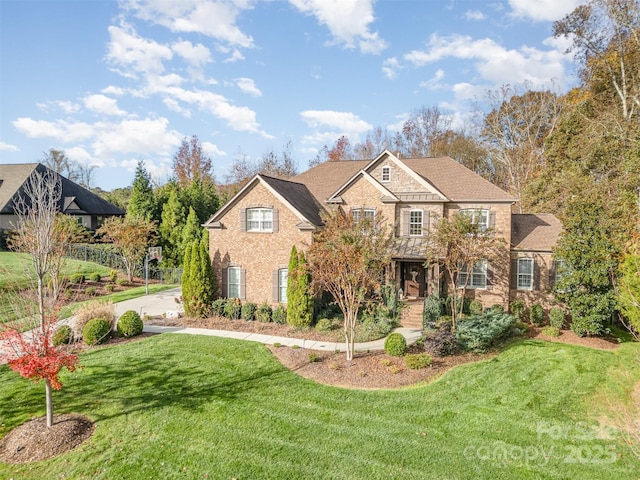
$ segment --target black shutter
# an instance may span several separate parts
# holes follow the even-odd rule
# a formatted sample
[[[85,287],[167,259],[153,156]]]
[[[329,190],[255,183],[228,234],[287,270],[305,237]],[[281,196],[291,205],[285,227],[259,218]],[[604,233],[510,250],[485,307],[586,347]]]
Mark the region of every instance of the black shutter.
[[[518,287],[517,278],[518,280],[518,260],[516,259],[512,259],[511,262],[511,270],[510,275],[511,289],[517,289]]]
[[[533,290],[538,291],[540,290],[540,269],[539,262],[534,258],[532,259],[533,263]]]
[[[551,264],[551,265],[549,269],[549,288],[551,289],[553,288],[555,284],[556,274],[556,268],[557,270],[556,261],[552,259]]]
[[[240,212],[240,230],[243,232],[247,231],[246,211],[246,209],[241,209]]]
[[[493,266],[491,263],[487,262],[486,282],[486,286],[487,290],[492,290],[494,285],[494,271]]]
[[[494,230],[495,230],[496,219],[496,215],[494,211],[489,211],[489,229]]]
[[[279,210],[274,208],[272,212],[272,231],[276,234],[279,230]]]

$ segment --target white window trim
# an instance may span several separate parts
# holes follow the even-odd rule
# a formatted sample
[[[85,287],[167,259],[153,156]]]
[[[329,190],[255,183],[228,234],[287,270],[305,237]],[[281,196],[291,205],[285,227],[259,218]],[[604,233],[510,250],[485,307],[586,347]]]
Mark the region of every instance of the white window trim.
[[[391,167],[387,165],[386,165],[382,167],[381,172],[381,181],[385,183],[390,182],[391,180]]]
[[[471,276],[466,287],[468,289],[483,290],[487,288],[487,280],[488,264],[486,259],[482,259],[475,264],[471,270]],[[469,275],[469,273],[466,268],[460,271],[458,277],[458,286],[460,289],[464,285],[464,281],[465,277]],[[482,277],[484,280],[483,284],[479,285],[474,283],[474,277]]]
[[[490,209],[484,209],[480,208],[476,209],[470,208],[468,209],[462,209],[460,212],[464,214],[470,215],[472,224],[479,224],[481,231],[485,231],[489,229],[490,221]],[[485,217],[486,221],[481,223],[478,222],[479,218]]]
[[[350,211],[353,217],[354,223],[358,223],[362,218],[367,219],[365,218],[370,218],[371,220],[375,219],[376,212],[376,208],[354,208]]]
[[[516,288],[518,290],[526,290],[528,291],[533,290],[534,284],[534,258],[517,258],[517,265]],[[526,273],[521,273],[521,262],[525,262],[529,263],[530,267],[530,272]],[[521,278],[528,278],[528,286],[521,286]]]
[[[273,232],[273,209],[271,208],[255,207],[246,209],[246,228],[247,232]],[[254,212],[259,216],[258,220],[250,220],[250,214]],[[264,213],[269,213],[271,218],[269,221],[264,218]],[[252,228],[252,223],[258,223],[258,228]],[[266,228],[265,225],[269,222],[270,227]]]
[[[229,266],[227,269],[227,298],[240,298],[241,282],[242,284],[241,273],[241,268],[234,266]],[[232,272],[237,272],[236,279],[237,277],[237,283],[232,283],[231,280],[232,276]],[[233,292],[236,295],[232,295],[232,288],[237,289],[237,292]]]
[[[424,234],[423,230],[424,220],[424,211],[421,209],[411,209],[409,212],[409,223],[408,228],[409,236],[414,237],[423,236]],[[412,226],[416,226],[418,224],[412,221],[412,214],[420,212],[420,216],[419,233],[412,233]]]

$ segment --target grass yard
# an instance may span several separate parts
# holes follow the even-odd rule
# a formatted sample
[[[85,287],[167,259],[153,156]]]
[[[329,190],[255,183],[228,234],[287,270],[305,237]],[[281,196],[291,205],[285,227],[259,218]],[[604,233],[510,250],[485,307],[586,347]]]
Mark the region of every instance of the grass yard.
[[[63,376],[64,389],[54,394],[56,413],[81,413],[95,420],[97,426],[92,438],[76,450],[51,460],[23,465],[0,464],[0,478],[27,479],[60,478],[139,479],[240,479],[479,479],[638,479],[640,464],[620,435],[606,425],[609,405],[627,397],[640,377],[640,344],[625,343],[615,352],[530,340],[519,341],[491,360],[458,367],[431,384],[400,390],[357,391],[325,386],[301,378],[280,365],[265,347],[252,343],[212,337],[164,334],[127,344],[94,350],[80,356],[84,369]],[[44,387],[23,380],[5,366],[0,368],[0,435],[33,417],[44,415]]]

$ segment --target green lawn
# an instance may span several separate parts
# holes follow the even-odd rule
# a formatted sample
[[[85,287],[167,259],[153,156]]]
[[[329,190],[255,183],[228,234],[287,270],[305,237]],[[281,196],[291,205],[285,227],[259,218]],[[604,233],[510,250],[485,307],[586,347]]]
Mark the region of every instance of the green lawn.
[[[460,366],[431,384],[401,390],[359,391],[323,386],[301,378],[280,365],[263,345],[212,337],[164,334],[121,346],[107,347],[81,355],[84,370],[64,375],[64,389],[53,396],[57,413],[78,412],[93,418],[98,426],[89,443],[58,458],[29,465],[0,465],[0,478],[199,479],[387,479],[392,478],[415,479],[638,479],[640,463],[619,435],[606,436],[613,432],[604,425],[608,404],[627,397],[640,376],[640,344],[625,343],[615,352],[598,351],[575,346],[527,340],[517,342],[492,360]],[[3,366],[0,370],[0,422],[2,433],[44,412],[44,387],[27,382]]]

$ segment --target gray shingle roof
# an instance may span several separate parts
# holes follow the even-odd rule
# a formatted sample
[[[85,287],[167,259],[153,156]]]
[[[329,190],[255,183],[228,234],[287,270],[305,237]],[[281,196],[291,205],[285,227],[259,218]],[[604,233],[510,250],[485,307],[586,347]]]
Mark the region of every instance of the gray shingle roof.
[[[512,236],[511,241],[513,250],[542,251],[546,251],[550,252],[556,245],[563,228],[559,219],[552,214],[512,214]]]
[[[371,160],[345,160],[343,161],[327,161],[291,179],[292,181],[304,184],[318,201],[322,204],[344,184],[348,180],[360,170],[367,166]]]
[[[0,164],[0,214],[14,214],[14,206],[20,194],[24,195],[24,185],[35,169],[41,174],[49,170],[45,165],[37,163],[27,164]],[[93,215],[124,215],[125,211],[61,175],[62,185],[62,196],[59,207],[59,211],[65,211],[65,207],[73,203],[78,206],[80,210],[75,209],[69,213]]]
[[[306,185],[288,180],[284,180],[264,175],[259,175],[263,180],[284,198],[310,222],[316,226],[322,226],[322,220],[320,214],[324,209],[313,196]]]

